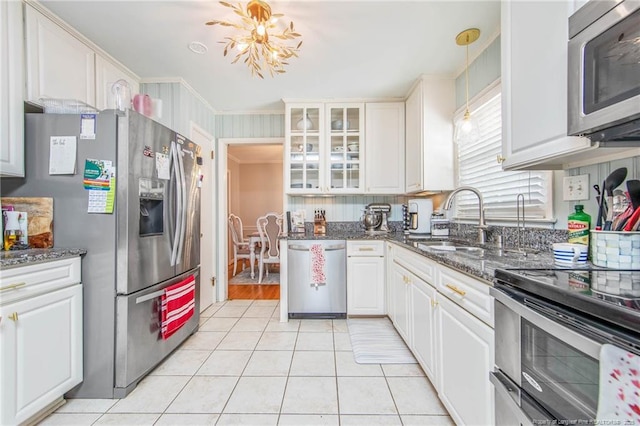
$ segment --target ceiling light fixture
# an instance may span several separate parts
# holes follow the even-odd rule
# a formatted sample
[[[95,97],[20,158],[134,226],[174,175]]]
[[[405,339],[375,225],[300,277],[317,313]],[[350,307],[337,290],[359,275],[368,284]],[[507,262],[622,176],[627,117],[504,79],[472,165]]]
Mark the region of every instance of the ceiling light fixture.
[[[466,100],[466,109],[463,118],[456,123],[455,135],[455,139],[457,143],[462,145],[472,143],[478,141],[480,137],[479,126],[477,120],[470,114],[469,107],[469,79],[468,75],[469,61],[469,45],[477,40],[480,34],[480,30],[476,28],[472,28],[463,31],[456,36],[456,43],[462,46],[466,46],[466,64],[465,68]]]
[[[219,42],[225,44],[224,57],[234,49],[238,51],[232,63],[235,63],[244,56],[244,61],[250,68],[253,76],[263,78],[263,69],[267,69],[272,77],[276,74],[285,73],[284,65],[288,65],[287,60],[292,57],[297,57],[302,41],[297,44],[287,44],[302,36],[295,31],[293,21],[280,32],[275,24],[283,14],[272,14],[270,6],[264,1],[258,0],[251,0],[244,9],[240,3],[233,5],[223,1],[219,1],[223,6],[231,8],[235,13],[241,17],[241,22],[237,23],[215,20],[209,21],[205,25],[218,25],[235,28],[242,33],[225,38],[226,41]]]

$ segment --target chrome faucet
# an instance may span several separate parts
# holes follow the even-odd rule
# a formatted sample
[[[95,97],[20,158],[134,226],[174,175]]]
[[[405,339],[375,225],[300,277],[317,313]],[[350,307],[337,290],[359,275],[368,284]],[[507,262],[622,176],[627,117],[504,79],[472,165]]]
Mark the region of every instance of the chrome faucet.
[[[480,192],[475,188],[468,186],[462,186],[452,191],[449,195],[447,199],[444,204],[444,209],[449,210],[453,202],[454,197],[461,191],[470,191],[474,193],[478,198],[479,202],[479,225],[477,226],[478,230],[478,243],[483,245],[486,241],[486,231],[488,227],[485,222],[483,198]]]

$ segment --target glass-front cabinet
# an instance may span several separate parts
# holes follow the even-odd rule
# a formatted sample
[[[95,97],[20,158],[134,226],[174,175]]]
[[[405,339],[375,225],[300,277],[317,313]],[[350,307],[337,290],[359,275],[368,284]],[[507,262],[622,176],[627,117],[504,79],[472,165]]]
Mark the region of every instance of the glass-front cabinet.
[[[287,103],[285,122],[286,133],[285,170],[286,175],[285,184],[286,192],[292,194],[362,193],[364,181],[362,167],[364,163],[364,103],[323,103]]]
[[[362,167],[364,163],[364,104],[358,103],[342,103],[340,104],[326,104],[326,110],[329,148],[328,146],[328,154],[329,191],[336,193],[362,193],[364,184],[363,178],[364,174]]]
[[[322,158],[324,154],[322,146],[324,117],[324,104],[303,104],[287,105],[285,122],[287,139],[285,157],[288,163],[286,184],[287,192],[292,193],[324,193],[324,179],[322,167],[324,162]]]

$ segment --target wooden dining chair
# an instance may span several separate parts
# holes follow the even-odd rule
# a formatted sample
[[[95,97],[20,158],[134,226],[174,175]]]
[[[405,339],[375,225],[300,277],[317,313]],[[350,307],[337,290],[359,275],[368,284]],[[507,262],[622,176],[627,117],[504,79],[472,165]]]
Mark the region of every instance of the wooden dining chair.
[[[228,220],[229,229],[233,244],[234,264],[233,276],[236,275],[238,259],[250,259],[250,254],[249,241],[244,239],[243,234],[243,228],[241,219],[236,215],[230,212]],[[244,262],[242,262],[242,270],[244,270]]]
[[[268,264],[280,264],[280,254],[278,238],[282,232],[283,218],[282,214],[272,212],[258,218],[256,223],[260,237],[261,246],[259,256],[259,276],[258,283],[262,282],[265,264],[268,276]]]

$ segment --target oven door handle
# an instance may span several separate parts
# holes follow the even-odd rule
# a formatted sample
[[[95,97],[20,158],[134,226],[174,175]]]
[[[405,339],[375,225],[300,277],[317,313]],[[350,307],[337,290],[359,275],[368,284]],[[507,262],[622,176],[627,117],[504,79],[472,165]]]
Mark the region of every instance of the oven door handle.
[[[498,394],[501,395],[506,403],[509,410],[517,419],[519,424],[526,426],[534,426],[533,420],[521,409],[520,400],[522,395],[517,385],[516,385],[503,373],[498,370],[490,373],[490,380]],[[544,417],[535,419],[537,424],[543,422],[546,424],[550,424],[554,419],[540,407],[536,407],[536,414]],[[535,401],[530,401],[533,406],[539,405]]]
[[[595,359],[599,359],[601,343],[593,340],[592,336],[587,336],[584,330],[580,332],[560,323],[556,320],[547,317],[538,312],[531,309],[518,301],[513,299],[509,294],[502,290],[492,286],[490,293],[495,299],[495,301],[501,303],[509,309],[513,311],[521,317],[545,331],[545,332],[554,336],[567,343],[581,352]]]

